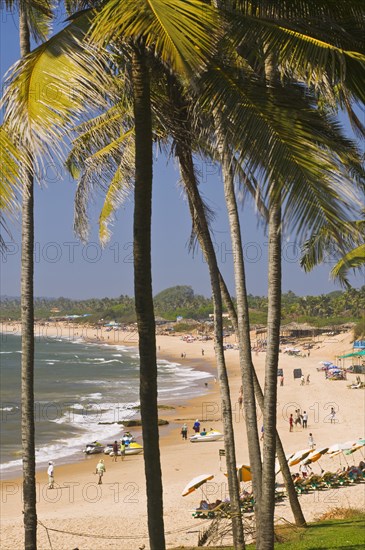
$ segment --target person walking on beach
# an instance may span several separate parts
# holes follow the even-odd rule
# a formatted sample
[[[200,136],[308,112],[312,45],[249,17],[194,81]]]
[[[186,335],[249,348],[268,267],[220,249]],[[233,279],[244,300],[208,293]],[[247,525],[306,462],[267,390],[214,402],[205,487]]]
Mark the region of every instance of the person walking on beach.
[[[99,477],[98,484],[102,484],[102,479],[103,475],[106,471],[106,470],[103,459],[100,459],[96,466],[96,472],[94,473],[98,474]]]
[[[310,381],[310,374],[308,374],[306,378],[306,384],[309,385]]]
[[[202,356],[204,356],[204,349],[202,349],[201,352]]]
[[[126,446],[124,441],[122,440],[120,444],[120,450],[122,462],[124,460],[126,452]]]
[[[302,373],[301,380],[301,385],[304,386],[305,384],[305,379],[303,374]]]
[[[335,423],[336,421],[336,417],[335,419],[336,414],[334,409],[335,408],[331,407],[330,418],[330,423]]]
[[[295,410],[296,416],[295,421],[295,425],[299,424],[301,427],[302,423],[302,416],[300,412],[300,409],[296,409],[298,410]]]
[[[308,445],[311,450],[314,450],[315,446],[314,438],[313,437],[312,433],[310,433],[308,439]]]
[[[284,384],[284,378],[283,374],[280,378],[280,386],[283,386]]]
[[[52,461],[49,461],[48,466],[47,472],[48,478],[48,489],[53,489],[54,487],[54,465]]]
[[[188,430],[187,425],[188,424],[184,423],[181,429],[181,433],[182,437],[183,440],[187,440],[187,436]]]
[[[308,414],[304,410],[302,417],[302,423],[303,429],[306,429],[307,428]]]
[[[289,419],[289,431],[292,432],[293,432],[293,426],[294,422],[293,415],[291,412]]]
[[[115,439],[113,446],[113,461],[116,462],[117,462],[118,452],[119,448],[118,450],[118,443]]]

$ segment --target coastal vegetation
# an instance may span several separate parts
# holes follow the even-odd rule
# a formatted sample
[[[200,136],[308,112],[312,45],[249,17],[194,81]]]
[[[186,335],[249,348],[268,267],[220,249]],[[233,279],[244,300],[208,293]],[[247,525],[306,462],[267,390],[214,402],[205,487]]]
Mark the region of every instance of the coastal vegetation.
[[[134,273],[135,297],[104,303],[101,310],[79,311],[84,303],[70,304],[74,309],[63,313],[55,303],[43,318],[90,314],[88,321],[136,321],[139,335],[141,420],[142,418],[149,535],[151,550],[165,549],[160,459],[158,436],[157,379],[155,328],[157,316],[203,318],[214,312],[214,333],[217,369],[222,402],[229,490],[233,510],[239,501],[228,381],[223,350],[223,298],[238,338],[247,432],[255,502],[257,548],[271,548],[274,540],[274,454],[280,447],[275,429],[277,370],[280,325],[287,319],[303,320],[322,319],[324,327],[331,325],[331,319],[359,320],[361,300],[341,302],[343,293],[326,302],[326,297],[294,299],[291,292],[286,303],[281,291],[281,239],[284,226],[295,233],[297,239],[312,238],[326,228],[331,239],[349,225],[348,214],[356,200],[353,189],[361,186],[361,156],[355,143],[345,137],[332,115],[338,107],[345,109],[359,133],[365,132],[352,107],[352,101],[364,99],[361,79],[364,67],[363,52],[355,52],[363,13],[356,1],[348,3],[345,13],[331,2],[290,3],[278,7],[273,3],[217,3],[216,8],[200,0],[137,2],[110,0],[97,9],[92,6],[78,13],[80,2],[66,4],[73,15],[66,28],[30,54],[30,22],[20,9],[23,62],[12,71],[5,94],[6,122],[28,152],[32,143],[32,155],[44,154],[47,147],[73,133],[73,147],[66,165],[79,181],[76,197],[76,228],[81,238],[87,239],[86,205],[95,182],[105,191],[105,202],[100,217],[100,239],[105,242],[109,234],[107,224],[129,187],[134,186]],[[196,237],[208,264],[213,300],[195,296],[188,286],[153,297],[151,271],[151,217],[153,160],[152,149],[155,141],[168,148],[178,161],[192,219],[192,247]],[[211,240],[208,211],[200,195],[194,161],[195,155],[221,163],[234,253],[236,302],[231,300],[219,271]],[[253,195],[269,235],[268,297],[253,316],[255,299],[247,294],[235,186],[236,182]],[[32,209],[33,172],[28,170],[24,179],[22,288],[23,361],[28,365],[28,391],[24,390],[24,403],[32,401],[33,322]],[[268,326],[264,397],[256,382],[248,334],[256,319]],[[348,268],[361,266],[355,247],[355,254],[347,249],[337,275],[345,282]],[[233,537],[236,550],[245,548],[239,505],[233,519]],[[256,398],[263,411],[265,434],[263,457],[261,461],[256,418]],[[36,78],[40,91],[55,83],[60,94],[34,100],[30,83]],[[33,538],[25,547],[35,548],[35,510],[29,524]],[[34,449],[25,446],[23,464],[34,461]],[[28,422],[26,440],[31,442],[34,429]],[[25,482],[34,481],[34,468],[25,477]],[[321,259],[318,255],[307,264],[308,269]],[[294,513],[298,524],[303,525],[305,520]],[[27,506],[34,498],[25,494]],[[358,245],[362,240],[357,238],[349,245]],[[351,18],[351,33],[346,31]]]
[[[342,550],[361,550],[363,547],[363,534],[365,523],[365,518],[362,511],[354,509],[348,511],[351,512],[344,517],[333,519],[328,519],[310,523],[306,529],[299,529],[293,526],[278,526],[275,531],[277,541],[273,547],[276,550],[311,550],[329,549],[333,550],[337,549]],[[210,550],[233,550],[233,546],[221,546],[217,547],[211,546]],[[197,550],[201,547],[189,547],[183,546],[184,550]],[[252,550],[256,548],[256,544],[248,544],[246,548]],[[183,547],[177,547],[173,550],[179,550]]]
[[[291,291],[282,294],[282,325],[292,322],[307,323],[316,327],[335,326],[347,323],[357,323],[355,338],[361,336],[364,331],[363,313],[365,309],[365,285],[360,288],[352,288],[343,291],[339,290],[317,296],[299,296]],[[84,300],[74,300],[62,297],[58,298],[34,298],[35,319],[44,320],[70,315],[91,315],[88,317],[76,319],[73,322],[96,322],[102,319],[124,323],[135,322],[134,299],[124,294],[115,298],[92,298]],[[213,313],[212,299],[196,293],[190,286],[178,285],[164,290],[154,296],[155,315],[167,321],[176,321],[177,316],[183,318],[179,324],[184,330],[184,324],[187,319],[200,320],[209,320],[209,315]],[[248,299],[251,323],[253,327],[260,324],[265,325],[267,317],[267,296],[256,296],[249,294]],[[0,319],[3,321],[20,319],[20,298],[3,296],[0,299]],[[223,308],[226,313],[228,308]]]

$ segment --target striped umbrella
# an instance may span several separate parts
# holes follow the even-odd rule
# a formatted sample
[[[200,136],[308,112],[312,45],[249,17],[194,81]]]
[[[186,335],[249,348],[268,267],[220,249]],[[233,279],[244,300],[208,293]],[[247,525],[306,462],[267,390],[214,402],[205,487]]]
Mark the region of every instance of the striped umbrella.
[[[182,496],[186,496],[190,494],[200,487],[205,483],[210,480],[214,478],[214,474],[203,474],[201,475],[196,477],[191,480],[185,487],[182,493]]]
[[[298,464],[309,455],[312,451],[313,450],[309,448],[307,449],[301,450],[296,452],[288,461],[288,464],[289,466],[293,466]]]

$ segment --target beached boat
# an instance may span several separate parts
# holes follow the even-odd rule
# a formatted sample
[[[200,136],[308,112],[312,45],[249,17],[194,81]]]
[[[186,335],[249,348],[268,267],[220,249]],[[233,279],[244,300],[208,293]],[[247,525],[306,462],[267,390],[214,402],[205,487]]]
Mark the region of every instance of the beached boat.
[[[221,440],[224,436],[221,432],[214,430],[210,430],[212,431],[208,431],[205,435],[202,435],[202,433],[198,433],[193,436],[190,437],[190,441],[193,442],[215,441]]]
[[[128,445],[125,446],[125,454],[128,455],[132,455],[139,454],[143,451],[143,447],[139,444],[135,442],[133,442]],[[104,449],[104,453],[109,455],[110,456],[114,456],[113,448],[113,444],[108,444]],[[121,456],[121,453],[119,449],[118,454],[118,456]]]
[[[89,454],[98,454],[103,452],[104,450],[104,445],[96,441],[93,442],[88,444],[87,443],[83,451],[84,453]]]

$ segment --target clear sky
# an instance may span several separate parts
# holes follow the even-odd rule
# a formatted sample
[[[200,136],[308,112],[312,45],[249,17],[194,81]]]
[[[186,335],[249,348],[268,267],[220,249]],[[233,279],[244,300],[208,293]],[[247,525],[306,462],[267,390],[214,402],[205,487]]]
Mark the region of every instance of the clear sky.
[[[60,165],[48,165],[35,192],[35,296],[64,297],[79,299],[93,297],[114,297],[124,294],[133,295],[132,232],[133,210],[133,196],[117,213],[110,242],[103,250],[98,243],[97,230],[98,209],[101,203],[97,200],[91,208],[91,230],[90,241],[86,244],[79,243],[73,232],[73,204],[76,184]],[[178,183],[179,175],[175,164],[156,151],[154,171],[153,226],[152,258],[153,262],[153,284],[155,294],[167,287],[182,284],[191,285],[198,294],[211,295],[207,267],[198,248],[194,256],[187,250],[191,226],[187,204]],[[231,263],[231,247],[220,174],[214,166],[204,163],[200,167],[202,175],[201,190],[210,207],[217,211],[213,228],[219,263],[230,290],[234,295],[234,287]],[[267,295],[267,239],[263,229],[259,224],[253,204],[249,203],[241,211],[248,290],[250,294]],[[326,293],[339,288],[329,280],[330,262],[316,269],[310,274],[304,274],[299,265],[299,250],[290,237],[285,237],[283,244],[283,291],[291,290],[300,295]],[[13,220],[11,226],[14,242],[9,244],[9,252],[0,259],[1,274],[0,285],[0,294],[14,296],[20,295],[20,220]],[[0,28],[0,68],[2,79],[7,69],[19,58],[17,13],[11,14],[2,9]],[[361,286],[363,281],[353,279],[355,286]]]

